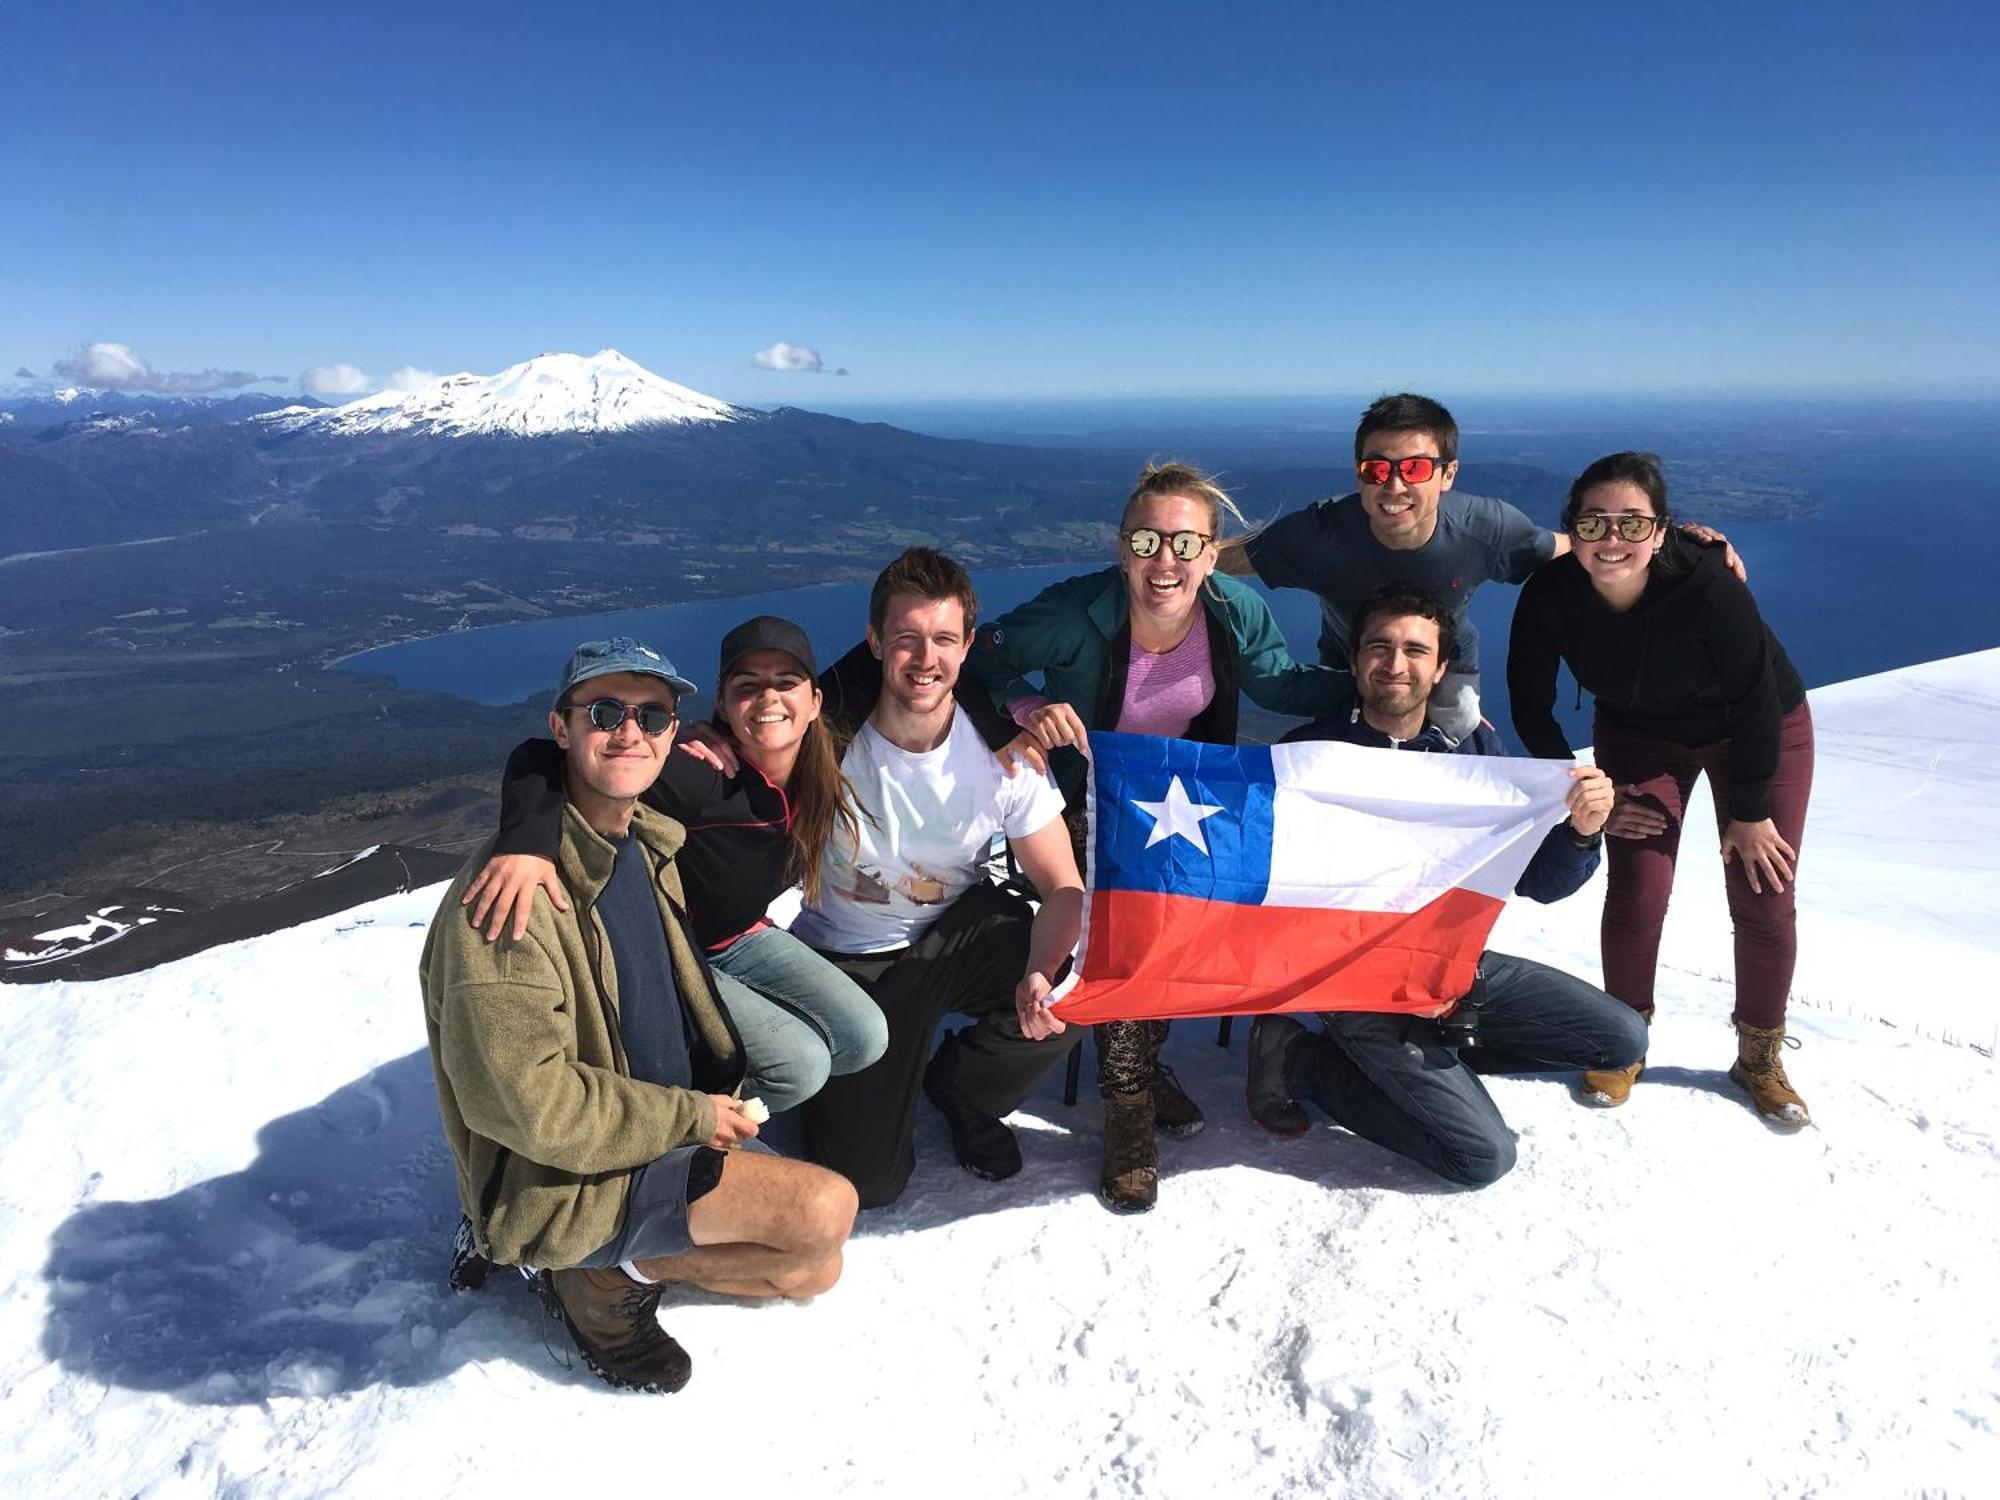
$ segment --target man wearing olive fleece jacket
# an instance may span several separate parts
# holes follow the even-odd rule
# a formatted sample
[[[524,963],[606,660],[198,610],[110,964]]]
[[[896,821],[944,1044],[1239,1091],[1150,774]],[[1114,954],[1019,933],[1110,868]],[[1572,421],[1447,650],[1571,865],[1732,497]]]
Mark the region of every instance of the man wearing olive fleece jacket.
[[[679,1282],[742,1297],[809,1297],[834,1285],[856,1204],[853,1188],[837,1174],[761,1150],[753,1116],[735,1096],[744,1074],[743,1049],[691,935],[674,857],[684,837],[680,825],[636,804],[673,744],[677,697],[693,689],[658,653],[628,639],[585,644],[569,660],[548,722],[565,756],[566,803],[558,868],[571,909],[538,902],[524,938],[488,944],[459,902],[490,851],[477,852],[442,900],[423,951],[422,984],[441,1114],[456,1165],[460,1199],[479,1252],[496,1263],[536,1268],[537,1286],[594,1371],[613,1385],[671,1392],[687,1382],[692,1362],[656,1320],[662,1285]]]

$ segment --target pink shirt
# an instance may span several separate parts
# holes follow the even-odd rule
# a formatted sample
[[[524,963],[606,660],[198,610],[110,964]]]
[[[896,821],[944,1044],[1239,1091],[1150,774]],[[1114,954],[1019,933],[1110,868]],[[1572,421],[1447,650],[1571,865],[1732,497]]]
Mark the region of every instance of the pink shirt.
[[[1213,701],[1215,685],[1205,613],[1197,609],[1195,621],[1182,642],[1165,653],[1155,654],[1143,650],[1136,641],[1132,644],[1124,693],[1116,727],[1119,732],[1183,737],[1193,721]]]

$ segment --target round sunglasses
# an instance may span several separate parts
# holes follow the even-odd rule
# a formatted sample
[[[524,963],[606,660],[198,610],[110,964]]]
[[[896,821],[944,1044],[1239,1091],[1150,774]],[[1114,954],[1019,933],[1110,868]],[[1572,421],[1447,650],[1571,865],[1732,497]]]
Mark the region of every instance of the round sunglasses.
[[[678,713],[674,708],[656,701],[628,705],[612,698],[600,698],[585,704],[567,704],[565,709],[581,709],[595,729],[607,733],[616,732],[629,716],[635,719],[641,732],[648,737],[657,737],[678,721]]]
[[[1124,533],[1125,543],[1134,555],[1142,559],[1154,557],[1164,543],[1175,557],[1184,561],[1191,561],[1199,557],[1203,549],[1214,539],[1212,535],[1192,530],[1183,530],[1167,533],[1151,527],[1138,527]]]

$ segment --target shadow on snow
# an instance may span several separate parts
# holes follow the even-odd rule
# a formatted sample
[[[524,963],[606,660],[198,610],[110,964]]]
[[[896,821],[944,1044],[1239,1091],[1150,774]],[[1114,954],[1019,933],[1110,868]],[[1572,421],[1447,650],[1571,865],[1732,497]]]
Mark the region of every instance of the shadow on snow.
[[[265,1124],[250,1166],[153,1200],[86,1202],[55,1231],[44,1273],[50,1289],[43,1352],[64,1368],[110,1386],[169,1392],[195,1403],[228,1405],[432,1382],[466,1363],[502,1358],[553,1373],[564,1350],[526,1288],[502,1272],[480,1294],[452,1293],[444,1286],[457,1210],[453,1165],[440,1133],[428,1053],[420,1050],[384,1064],[312,1105]],[[1099,1111],[1088,1094],[1074,1109],[1061,1104],[1059,1069],[1023,1108],[1024,1174],[1008,1183],[981,1183],[956,1169],[941,1120],[929,1109],[920,1112],[917,1170],[904,1197],[892,1207],[862,1214],[855,1237],[904,1233],[994,1212],[1095,1197]],[[1245,1166],[1335,1187],[1372,1187],[1415,1193],[1455,1191],[1426,1172],[1339,1132],[1279,1143],[1240,1118],[1240,1054],[1177,1038],[1171,1045],[1184,1080],[1208,1105],[1214,1124],[1191,1141],[1162,1142],[1163,1194],[1174,1192],[1174,1176],[1212,1168]],[[670,1294],[669,1301],[708,1300],[699,1293]]]

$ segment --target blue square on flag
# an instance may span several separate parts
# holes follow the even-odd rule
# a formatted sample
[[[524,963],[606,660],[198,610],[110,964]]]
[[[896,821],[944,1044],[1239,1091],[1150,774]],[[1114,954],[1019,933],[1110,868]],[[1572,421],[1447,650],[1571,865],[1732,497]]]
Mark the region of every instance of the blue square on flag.
[[[1127,890],[1255,905],[1264,900],[1271,872],[1274,788],[1269,747],[1227,747],[1157,736],[1093,733],[1091,739],[1093,889],[1100,891]]]

